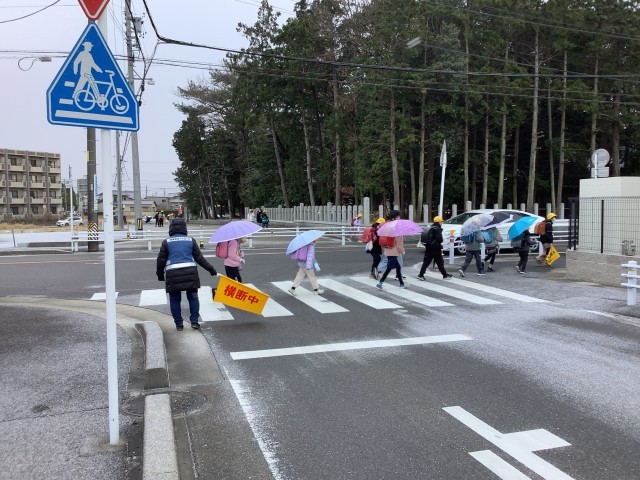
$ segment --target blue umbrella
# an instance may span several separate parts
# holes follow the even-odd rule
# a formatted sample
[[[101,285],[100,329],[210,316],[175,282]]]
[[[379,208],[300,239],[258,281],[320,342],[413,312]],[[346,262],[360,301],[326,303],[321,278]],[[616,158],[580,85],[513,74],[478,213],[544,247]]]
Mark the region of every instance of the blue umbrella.
[[[315,230],[308,230],[294,237],[290,243],[287,248],[286,255],[290,254],[311,243],[325,234],[327,232]]]
[[[523,216],[514,223],[510,228],[508,232],[508,238],[512,240],[522,235],[524,231],[529,229],[532,225],[538,221],[538,218],[534,216]]]

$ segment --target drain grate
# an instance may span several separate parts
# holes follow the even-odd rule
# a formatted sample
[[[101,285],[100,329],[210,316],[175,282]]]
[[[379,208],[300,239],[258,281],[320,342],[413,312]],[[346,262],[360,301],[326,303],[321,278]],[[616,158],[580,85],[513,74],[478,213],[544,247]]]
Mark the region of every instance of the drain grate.
[[[147,395],[163,393],[169,394],[172,414],[175,415],[190,413],[202,407],[206,401],[206,396],[199,393],[186,391],[163,389],[157,389]],[[128,398],[121,405],[121,413],[132,416],[143,417],[144,413],[144,401],[146,394]]]

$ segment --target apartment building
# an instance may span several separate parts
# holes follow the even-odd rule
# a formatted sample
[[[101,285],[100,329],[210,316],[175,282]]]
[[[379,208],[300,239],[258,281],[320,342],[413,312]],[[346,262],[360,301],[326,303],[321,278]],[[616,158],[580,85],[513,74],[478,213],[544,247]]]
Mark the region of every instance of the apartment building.
[[[25,151],[6,149],[0,149],[0,211],[6,219],[46,218],[50,216],[57,216],[63,212],[62,199],[61,162],[60,154],[54,153]]]

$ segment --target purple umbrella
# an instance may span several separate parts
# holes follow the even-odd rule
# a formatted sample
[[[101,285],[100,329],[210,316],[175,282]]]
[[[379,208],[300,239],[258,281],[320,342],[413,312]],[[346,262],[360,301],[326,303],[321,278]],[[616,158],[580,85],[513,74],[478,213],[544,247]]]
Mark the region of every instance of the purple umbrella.
[[[419,225],[412,221],[403,219],[383,223],[377,230],[376,232],[378,236],[395,237],[410,235],[414,235],[422,233],[422,229]]]
[[[247,220],[240,220],[238,221],[232,221],[222,226],[213,233],[208,243],[216,243],[233,240],[251,235],[262,229],[261,227]]]

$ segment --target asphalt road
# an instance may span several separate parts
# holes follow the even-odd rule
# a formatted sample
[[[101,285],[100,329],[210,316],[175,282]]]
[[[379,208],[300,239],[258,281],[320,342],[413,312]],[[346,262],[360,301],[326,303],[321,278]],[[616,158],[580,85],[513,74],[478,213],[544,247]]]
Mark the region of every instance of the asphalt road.
[[[514,255],[500,255],[495,272],[478,278],[472,264],[465,279],[442,280],[438,274],[424,284],[415,279],[422,252],[411,247],[404,260],[409,289],[403,293],[389,280],[381,293],[367,277],[370,259],[359,246],[343,246],[320,243],[317,256],[322,268],[317,277],[327,290],[320,305],[305,302],[310,296],[291,297],[278,286],[290,284],[297,268],[276,246],[247,251],[244,281],[253,283],[289,313],[265,318],[230,309],[231,320],[205,321],[202,330],[229,381],[276,479],[492,479],[496,478],[527,479],[640,479],[640,400],[640,320],[614,314],[625,310],[626,293],[622,289],[564,281],[562,258],[553,268],[537,266],[531,256],[528,277],[516,273]],[[102,254],[83,254],[0,258],[1,295],[36,295],[85,300],[104,290]],[[142,291],[163,288],[155,277],[155,251],[116,252],[117,302],[138,306]],[[217,282],[201,270],[203,285]],[[168,313],[168,305],[146,307]],[[455,274],[462,258],[456,257],[456,267],[447,267]],[[222,261],[209,258],[221,272]]]

